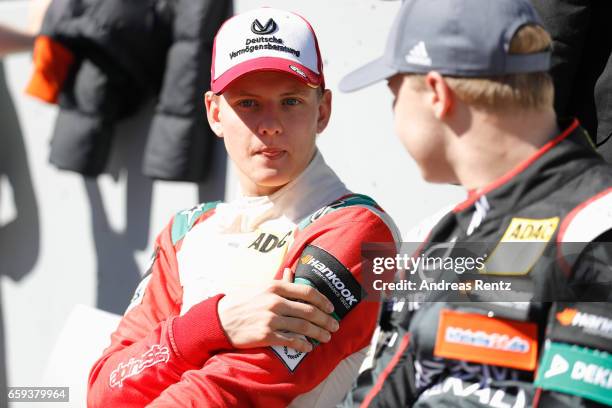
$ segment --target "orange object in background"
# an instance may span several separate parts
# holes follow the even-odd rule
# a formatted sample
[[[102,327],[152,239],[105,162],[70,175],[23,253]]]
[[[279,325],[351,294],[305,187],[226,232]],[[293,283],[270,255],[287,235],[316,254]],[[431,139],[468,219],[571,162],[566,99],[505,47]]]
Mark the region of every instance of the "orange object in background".
[[[46,36],[38,36],[35,42],[33,57],[34,71],[26,88],[25,92],[30,95],[52,104],[57,103],[58,96],[67,77],[70,68],[74,61],[74,57],[71,51],[59,43]]]
[[[534,323],[513,321],[489,317],[473,313],[464,313],[452,310],[441,310],[434,353],[438,357],[463,360],[471,362],[509,367],[521,370],[532,371],[536,368],[538,350],[537,345],[537,327]]]

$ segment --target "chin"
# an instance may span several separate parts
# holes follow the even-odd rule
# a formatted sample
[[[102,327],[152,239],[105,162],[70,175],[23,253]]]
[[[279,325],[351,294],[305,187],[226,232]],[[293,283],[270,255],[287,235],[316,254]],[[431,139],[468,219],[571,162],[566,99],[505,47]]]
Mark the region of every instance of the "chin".
[[[253,182],[260,186],[270,188],[279,188],[290,182],[291,178],[286,174],[281,173],[277,171],[271,171],[267,171],[259,172],[256,177],[251,178]]]
[[[428,182],[438,184],[457,184],[457,180],[453,177],[443,174],[439,172],[428,172],[427,170],[421,169],[421,174],[423,179]]]

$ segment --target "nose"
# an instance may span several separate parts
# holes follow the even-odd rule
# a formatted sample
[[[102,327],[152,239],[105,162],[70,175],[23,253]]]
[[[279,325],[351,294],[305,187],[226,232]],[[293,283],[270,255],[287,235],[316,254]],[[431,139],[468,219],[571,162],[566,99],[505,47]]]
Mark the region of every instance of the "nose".
[[[273,107],[268,106],[260,112],[260,118],[258,126],[258,133],[263,136],[275,136],[281,134],[283,130],[282,122],[280,116],[280,112]]]

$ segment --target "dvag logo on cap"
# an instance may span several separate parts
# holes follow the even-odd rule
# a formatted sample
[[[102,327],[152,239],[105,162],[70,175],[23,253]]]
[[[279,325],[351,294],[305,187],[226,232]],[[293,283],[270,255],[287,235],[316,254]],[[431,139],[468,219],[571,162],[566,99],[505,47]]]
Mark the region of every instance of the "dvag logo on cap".
[[[275,21],[271,17],[267,22],[264,27],[258,19],[254,20],[251,26],[251,31],[255,34],[262,35],[266,35],[271,34],[277,31],[278,27]]]

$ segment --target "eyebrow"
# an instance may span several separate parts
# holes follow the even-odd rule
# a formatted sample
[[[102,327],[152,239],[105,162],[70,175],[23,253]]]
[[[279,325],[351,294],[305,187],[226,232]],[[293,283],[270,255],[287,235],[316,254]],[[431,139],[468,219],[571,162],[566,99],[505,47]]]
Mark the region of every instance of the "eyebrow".
[[[239,96],[243,96],[256,97],[259,95],[253,94],[252,94],[243,90],[240,90],[234,93],[236,94],[234,95]]]
[[[281,96],[298,95],[304,95],[304,96],[308,94],[309,89],[295,88],[287,92],[281,94]]]
[[[309,89],[297,88],[297,87],[289,90],[280,94],[281,97],[285,97],[295,95],[303,96],[307,96]],[[242,89],[232,93],[234,97],[249,97],[256,98],[262,96],[258,94],[254,94]]]

